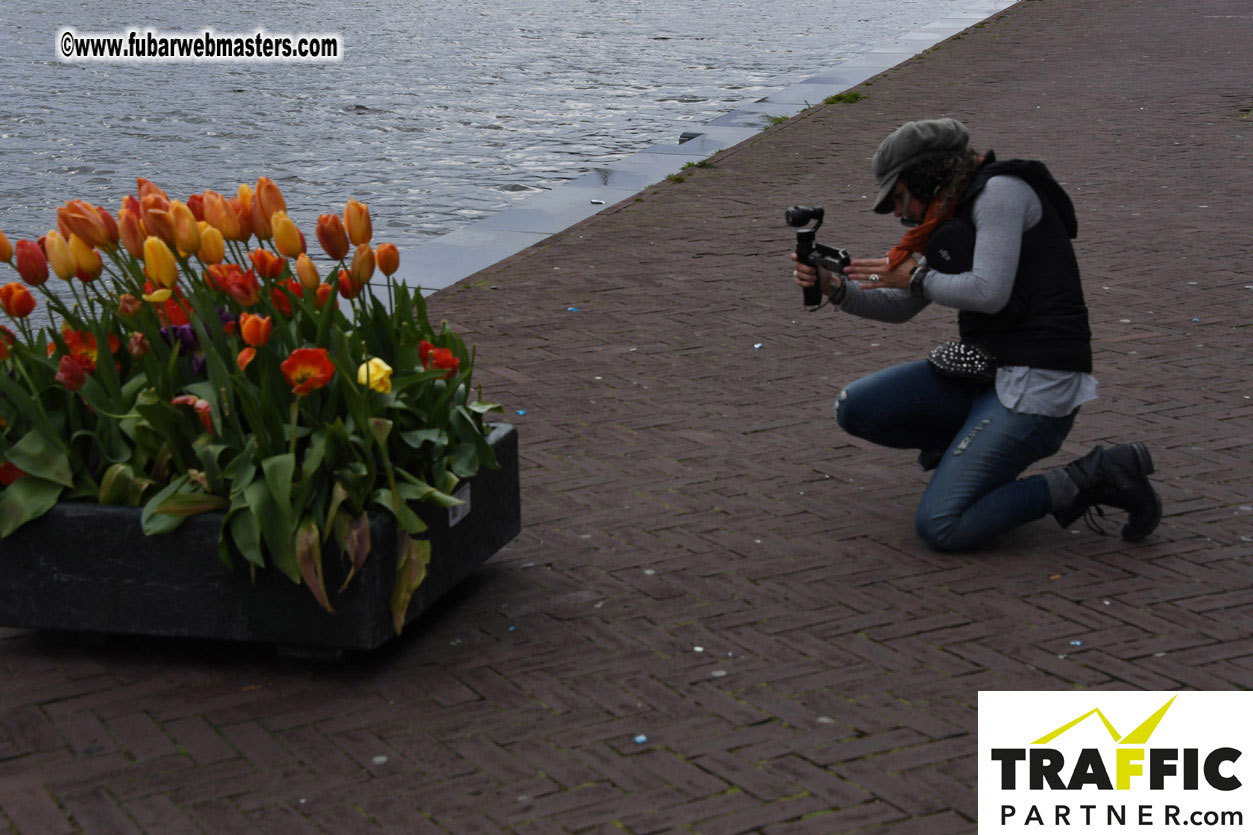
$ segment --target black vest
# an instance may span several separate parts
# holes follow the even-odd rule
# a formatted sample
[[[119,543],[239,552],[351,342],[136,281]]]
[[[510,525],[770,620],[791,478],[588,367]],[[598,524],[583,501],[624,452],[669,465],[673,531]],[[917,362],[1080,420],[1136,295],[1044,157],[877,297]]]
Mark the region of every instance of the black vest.
[[[1027,182],[1039,197],[1043,209],[1042,220],[1024,234],[1012,294],[1006,305],[994,315],[961,310],[958,319],[961,340],[987,348],[1000,364],[1091,373],[1092,367],[1088,313],[1084,300],[1078,266],[1071,241],[1077,234],[1077,222],[1070,198],[1041,162],[1024,160],[995,161],[990,151],[986,162],[975,173],[953,218],[934,230],[926,249],[928,267],[949,275],[972,269],[975,237],[973,202],[991,177],[1010,174]]]

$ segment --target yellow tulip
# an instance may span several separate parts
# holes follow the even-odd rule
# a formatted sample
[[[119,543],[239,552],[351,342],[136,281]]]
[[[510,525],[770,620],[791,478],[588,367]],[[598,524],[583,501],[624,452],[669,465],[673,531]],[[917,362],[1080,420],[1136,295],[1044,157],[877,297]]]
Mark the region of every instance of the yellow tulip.
[[[162,304],[170,299],[173,294],[171,289],[160,289],[148,294],[144,294],[142,297],[144,301],[156,304]]]
[[[350,273],[353,280],[359,285],[363,285],[369,282],[375,271],[376,263],[375,255],[368,244],[363,243],[357,247],[350,268]]]
[[[307,254],[301,253],[296,260],[296,273],[299,280],[304,289],[313,291],[320,285],[320,277],[314,264]]]
[[[174,222],[175,244],[180,254],[185,256],[197,252],[200,246],[200,230],[196,219],[188,206],[180,201],[170,201],[170,214]]]
[[[244,184],[240,184],[237,191],[238,198],[244,209],[250,211],[254,195],[252,189],[248,186]]]
[[[392,387],[391,380],[393,369],[380,358],[375,357],[360,365],[357,375],[358,383],[369,388],[382,393],[389,393]]]
[[[271,215],[270,220],[275,246],[283,256],[295,258],[304,252],[304,242],[298,228],[285,211],[277,211]]]
[[[92,281],[102,273],[103,265],[100,256],[95,249],[75,233],[71,233],[68,246],[77,266],[76,272],[81,281]]]
[[[367,205],[361,203],[354,199],[350,199],[346,205],[344,213],[344,221],[351,244],[358,245],[368,243],[372,237],[372,224]]]
[[[145,268],[149,278],[157,285],[163,288],[170,289],[177,285],[178,276],[177,265],[174,255],[164,241],[151,235],[145,240],[143,248]]]
[[[225,245],[223,233],[207,223],[202,222],[201,227],[200,246],[198,252],[199,258],[207,264],[216,264],[221,263],[225,255]]]
[[[44,248],[49,263],[58,277],[68,281],[73,278],[77,270],[77,264],[67,242],[57,230],[50,230],[45,237]]]

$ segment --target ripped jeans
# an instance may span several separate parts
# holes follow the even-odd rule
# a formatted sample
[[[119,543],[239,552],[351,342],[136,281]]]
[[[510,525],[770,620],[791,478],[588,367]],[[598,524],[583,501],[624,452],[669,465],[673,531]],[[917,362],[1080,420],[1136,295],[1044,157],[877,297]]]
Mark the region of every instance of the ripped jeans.
[[[1055,454],[1072,427],[1075,414],[1060,418],[1011,412],[1000,403],[994,387],[967,383],[937,374],[924,359],[878,371],[851,384],[841,393],[835,405],[837,422],[846,432],[882,446],[943,454],[917,510],[915,525],[921,538],[938,551],[956,551],[972,548],[997,535],[1044,516],[1053,510],[1047,483],[1040,474],[1019,480],[1018,475],[1034,462]]]

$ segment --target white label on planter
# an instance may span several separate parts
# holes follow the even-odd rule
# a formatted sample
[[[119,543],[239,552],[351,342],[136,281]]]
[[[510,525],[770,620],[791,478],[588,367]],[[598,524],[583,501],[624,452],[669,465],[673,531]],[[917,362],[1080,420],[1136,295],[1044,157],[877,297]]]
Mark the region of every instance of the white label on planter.
[[[471,485],[467,483],[461,486],[453,493],[453,497],[463,501],[464,504],[449,508],[448,515],[450,528],[456,525],[466,517],[471,512]]]

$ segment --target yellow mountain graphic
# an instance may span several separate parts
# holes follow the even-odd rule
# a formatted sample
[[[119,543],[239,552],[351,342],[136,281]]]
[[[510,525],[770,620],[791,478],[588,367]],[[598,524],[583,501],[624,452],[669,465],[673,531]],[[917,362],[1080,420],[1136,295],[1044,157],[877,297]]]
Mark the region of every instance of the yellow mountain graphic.
[[[1094,714],[1097,715],[1114,741],[1123,744],[1145,744],[1177,696],[1173,696],[1164,705],[1146,719],[1130,733],[1124,737],[1120,736],[1111,723],[1098,707],[1085,713],[1036,740],[1032,744],[1045,744],[1066,732]]]

